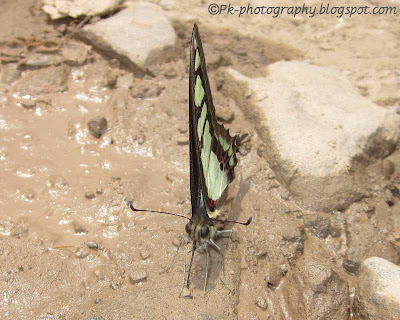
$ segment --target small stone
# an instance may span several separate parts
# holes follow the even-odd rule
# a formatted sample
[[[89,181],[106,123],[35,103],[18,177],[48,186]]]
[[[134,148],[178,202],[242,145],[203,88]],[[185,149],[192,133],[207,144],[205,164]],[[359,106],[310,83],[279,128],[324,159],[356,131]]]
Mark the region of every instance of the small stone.
[[[390,189],[385,189],[384,192],[385,200],[388,205],[389,206],[393,206],[394,204],[394,198],[393,194]]]
[[[104,192],[103,188],[100,187],[96,189],[96,194],[100,195],[104,193]]]
[[[187,145],[189,142],[188,138],[185,136],[180,136],[177,140],[177,144],[180,145]]]
[[[100,304],[102,301],[102,299],[100,298],[96,298],[94,301],[95,304]]]
[[[177,77],[177,74],[174,68],[172,67],[167,68],[164,72],[164,75],[166,79],[172,79]]]
[[[27,200],[33,200],[35,196],[35,192],[31,190],[26,192],[25,191],[24,195]]]
[[[89,254],[89,252],[84,248],[79,247],[76,252],[75,254],[78,259],[82,259],[86,258]]]
[[[26,66],[33,67],[44,67],[54,65],[59,65],[63,60],[63,59],[61,55],[53,54],[46,54],[30,53],[21,63],[21,64]]]
[[[225,123],[229,123],[233,121],[235,117],[234,113],[233,112],[230,108],[217,105],[216,108],[216,116],[218,120]]]
[[[114,87],[117,81],[117,77],[118,78],[116,74],[112,72],[108,72],[105,77],[103,83],[105,87],[109,87],[110,88]]]
[[[269,170],[267,174],[267,178],[270,179],[275,179],[275,177],[276,177],[274,172],[271,170]]]
[[[241,156],[245,156],[250,153],[251,149],[251,144],[249,143],[243,143],[245,144],[240,144],[238,150]]]
[[[260,296],[258,297],[257,298],[255,302],[256,305],[263,310],[266,310],[268,306],[266,299]]]
[[[91,200],[95,198],[95,194],[92,192],[88,191],[86,192],[85,193],[85,198]]]
[[[387,179],[391,177],[395,171],[395,168],[393,162],[387,159],[384,159],[382,162],[382,163],[384,174]]]
[[[119,69],[120,67],[120,60],[116,59],[110,59],[108,62],[109,67],[115,69]]]
[[[141,134],[136,135],[134,138],[134,139],[139,145],[143,145],[144,144],[146,140],[146,136],[145,135],[141,133]]]
[[[240,268],[243,270],[248,269],[249,266],[244,256],[242,256],[240,264]]]
[[[268,191],[272,189],[277,188],[279,187],[279,183],[273,180],[267,180],[265,183],[266,188],[265,186],[266,191]]]
[[[99,139],[104,133],[107,129],[107,120],[103,117],[96,117],[96,118],[88,122],[88,128],[91,134],[95,137]]]
[[[172,184],[176,181],[175,180],[173,176],[172,177],[170,173],[167,173],[166,176],[166,180]]]
[[[356,261],[348,259],[345,259],[342,264],[342,266],[346,272],[350,273],[351,274],[356,275],[358,274],[359,266],[360,268],[360,263]]]
[[[147,87],[140,87],[134,88],[132,89],[132,93],[133,97],[143,99],[147,99],[159,97],[164,88],[159,86],[149,86]]]
[[[310,231],[310,233],[319,238],[324,239],[325,239],[331,234],[332,230],[332,226],[330,221],[329,218],[319,215],[309,215],[311,216],[306,216],[304,219],[304,224],[306,228]]]
[[[94,241],[86,241],[85,244],[88,248],[93,249],[98,249],[98,244]]]
[[[67,45],[62,49],[62,55],[65,63],[69,65],[83,65],[87,60],[89,51],[91,47],[89,46],[78,43],[71,43]]]
[[[283,190],[280,195],[280,197],[284,200],[288,200],[290,199],[290,195],[288,191],[287,190]]]
[[[36,101],[33,99],[22,99],[20,102],[23,107],[27,109],[32,109],[36,107]]]
[[[120,289],[121,285],[122,284],[117,282],[116,283],[112,283],[111,282],[110,287],[114,290]]]
[[[146,280],[147,279],[147,275],[145,271],[135,271],[131,273],[129,277],[132,284],[137,284],[141,282]]]
[[[18,238],[21,238],[22,235],[27,233],[30,230],[26,227],[21,225],[20,226],[16,226],[11,232],[11,236]]]
[[[67,24],[63,23],[59,25],[56,29],[57,31],[63,34],[66,32],[67,28]]]
[[[146,251],[142,251],[141,250],[140,255],[142,259],[142,260],[146,260],[151,256],[150,252]]]
[[[183,298],[193,298],[191,290],[186,287],[185,286],[182,290],[181,295]]]
[[[75,234],[84,234],[88,232],[85,227],[84,227],[78,223],[76,222],[72,222],[72,225],[74,229]]]

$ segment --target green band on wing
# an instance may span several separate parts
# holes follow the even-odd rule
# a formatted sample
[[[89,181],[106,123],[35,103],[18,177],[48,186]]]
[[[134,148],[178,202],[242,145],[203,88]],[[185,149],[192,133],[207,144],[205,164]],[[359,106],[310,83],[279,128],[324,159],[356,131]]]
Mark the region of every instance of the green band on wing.
[[[204,176],[206,181],[205,181],[207,186],[209,185],[209,181],[207,181],[207,177],[208,177],[207,173],[209,169],[209,161],[211,149],[211,142],[212,140],[210,132],[210,128],[208,120],[207,119],[204,129],[203,140],[204,138],[203,144],[203,148],[201,151],[201,157],[203,169]]]
[[[196,72],[200,64],[200,59],[199,52],[200,51],[196,50],[195,61],[195,70]]]
[[[229,161],[229,164],[232,168],[233,167],[235,163],[234,158],[233,156],[232,156]]]
[[[196,79],[195,90],[194,94],[195,96],[195,105],[198,107],[200,107],[202,101],[204,96],[204,88],[203,88],[201,79],[199,75],[198,75]]]
[[[228,154],[230,157],[233,153],[232,145],[230,145],[228,153]]]
[[[228,150],[229,146],[229,145],[225,139],[221,136],[219,136],[219,140],[221,145],[222,146],[224,151]]]

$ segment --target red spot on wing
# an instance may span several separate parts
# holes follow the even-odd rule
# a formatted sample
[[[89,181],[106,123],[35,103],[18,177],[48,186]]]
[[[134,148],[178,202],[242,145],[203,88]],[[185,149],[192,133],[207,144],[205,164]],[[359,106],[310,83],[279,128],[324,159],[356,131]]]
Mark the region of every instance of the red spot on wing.
[[[210,207],[214,207],[214,206],[216,202],[215,200],[209,200],[209,203]]]

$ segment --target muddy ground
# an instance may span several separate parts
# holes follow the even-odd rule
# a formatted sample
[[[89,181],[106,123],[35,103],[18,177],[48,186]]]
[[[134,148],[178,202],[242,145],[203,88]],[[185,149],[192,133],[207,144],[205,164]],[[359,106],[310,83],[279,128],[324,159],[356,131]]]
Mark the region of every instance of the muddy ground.
[[[335,67],[345,71],[362,94],[385,108],[395,108],[399,105],[400,25],[396,16],[355,16],[342,20],[334,16],[279,18],[249,16],[240,19],[208,15],[206,5],[192,1],[175,3],[167,12],[179,37],[176,46],[178,54],[172,61],[152,66],[152,76],[137,77],[112,57],[106,57],[74,38],[73,32],[80,22],[68,19],[52,22],[40,9],[40,2],[35,0],[3,0],[0,5],[1,76],[0,95],[0,319],[349,319],[358,266],[366,257],[379,256],[399,265],[399,186],[400,151],[374,163],[368,169],[371,179],[370,195],[342,212],[325,213],[305,211],[294,203],[286,189],[278,182],[262,155],[263,145],[252,126],[233,101],[218,91],[218,71],[228,66],[252,77],[263,75],[263,67],[278,60],[307,60],[314,64]],[[191,297],[180,297],[184,254],[190,246],[184,247],[169,272],[163,272],[173,259],[179,237],[184,231],[186,220],[164,215],[131,212],[126,205],[126,199],[133,199],[137,207],[190,214],[188,131],[188,50],[193,21],[200,27],[216,105],[230,107],[233,119],[227,126],[235,133],[250,133],[251,139],[241,151],[228,206],[231,218],[243,220],[252,215],[254,221],[249,227],[233,226],[233,238],[220,240],[225,263],[225,285],[220,255],[212,253],[212,270],[206,295],[202,291],[205,258],[203,254],[195,255]],[[89,132],[88,122],[97,117],[107,118],[107,129],[99,139]],[[314,302],[313,279],[325,273],[327,281],[318,289],[325,293]],[[40,67],[29,62],[44,53],[52,55],[50,62]]]

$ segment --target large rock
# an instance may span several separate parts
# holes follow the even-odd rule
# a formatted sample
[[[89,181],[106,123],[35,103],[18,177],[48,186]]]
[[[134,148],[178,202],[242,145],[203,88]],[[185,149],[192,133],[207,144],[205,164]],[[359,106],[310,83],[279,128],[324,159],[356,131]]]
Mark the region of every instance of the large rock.
[[[366,259],[361,266],[356,290],[353,309],[354,311],[355,319],[394,320],[400,319],[400,267],[386,260],[376,257]]]
[[[43,0],[43,5],[42,9],[53,19],[58,19],[67,17],[71,17],[76,18],[82,16],[87,16],[104,15],[109,13],[115,10],[119,7],[121,0],[54,0]]]
[[[287,276],[283,282],[279,291],[282,295],[282,301],[281,306],[276,307],[280,319],[300,319],[317,320],[321,319],[340,320],[350,319],[349,311],[350,307],[349,288],[347,282],[324,261],[322,257],[314,257],[315,252],[311,253],[309,252],[304,255],[301,260],[297,262],[295,267]],[[287,313],[286,318],[282,315]],[[316,248],[316,251],[321,248]]]
[[[148,3],[135,3],[126,9],[109,18],[92,25],[86,26],[76,35],[92,44],[100,50],[113,57],[118,57],[125,63],[132,67],[134,71],[140,75],[144,74],[149,66],[158,61],[164,60],[169,56],[168,49],[174,46],[176,39],[175,31],[161,8],[156,5]]]
[[[284,183],[295,199],[308,209],[328,211],[344,208],[365,194],[368,186],[363,169],[375,159],[385,157],[393,151],[399,138],[400,117],[393,112],[380,107],[361,96],[345,76],[335,69],[315,66],[304,62],[278,62],[269,66],[267,78],[250,79],[231,69],[223,73],[223,87],[224,93],[235,98],[245,115],[254,122],[259,135],[266,145],[265,156],[280,181]]]

